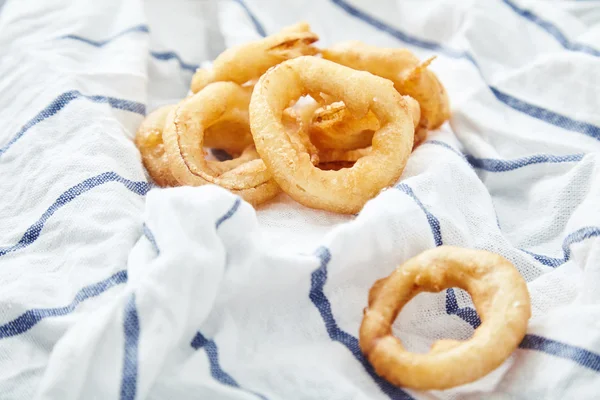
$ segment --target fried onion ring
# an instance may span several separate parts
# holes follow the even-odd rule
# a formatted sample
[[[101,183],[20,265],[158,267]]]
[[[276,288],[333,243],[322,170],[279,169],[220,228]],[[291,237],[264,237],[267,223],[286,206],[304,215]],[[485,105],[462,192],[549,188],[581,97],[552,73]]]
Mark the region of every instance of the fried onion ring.
[[[355,69],[367,71],[379,76],[392,80],[396,89],[399,93],[413,97],[421,105],[421,121],[420,125],[431,130],[435,129],[442,125],[450,116],[450,107],[447,92],[435,74],[426,68],[434,58],[432,58],[422,63],[408,49],[381,48],[369,45],[359,41],[346,41],[321,51],[324,58]]]
[[[315,110],[310,127],[310,137],[312,142],[320,149],[353,150],[365,148],[371,145],[373,135],[375,131],[379,129],[379,122],[376,116],[371,112],[361,118],[356,118],[348,111],[343,102],[335,102]],[[408,103],[413,117],[413,121],[415,129],[415,147],[425,138],[421,136],[416,137],[417,129],[422,133],[423,129],[418,129],[418,125],[420,120],[420,106],[413,98],[405,97]]]
[[[401,175],[413,145],[414,129],[412,117],[407,101],[393,87],[393,82],[362,71],[358,71],[317,57],[303,56],[282,63],[272,68],[260,78],[254,89],[250,104],[250,116],[251,128],[257,151],[277,182],[286,193],[304,206],[342,213],[356,213],[382,189],[394,183]],[[314,166],[309,153],[297,151],[285,131],[281,116],[290,103],[304,95],[323,92],[343,101],[350,111],[359,117],[365,116],[370,109],[379,119],[381,127],[373,136],[371,154],[361,158],[350,168],[337,171],[326,171]]]
[[[157,109],[146,116],[136,132],[134,142],[141,154],[143,163],[149,174],[156,184],[162,187],[174,186],[178,183],[170,171],[167,156],[165,152],[162,136],[164,126],[168,114],[174,109],[175,105],[168,105]]]
[[[248,91],[235,83],[227,82],[216,82],[208,86],[201,91],[184,100],[172,110],[167,119],[163,133],[165,148],[171,170],[179,183],[186,185],[197,186],[212,183],[223,187],[239,195],[245,200],[255,205],[259,204],[275,196],[280,191],[261,159],[253,159],[240,164],[237,159],[221,162],[230,164],[234,168],[225,171],[214,168],[213,162],[205,160],[204,143],[204,133],[212,124],[227,117],[228,113],[234,113],[248,103]]]
[[[258,78],[271,67],[283,61],[304,55],[312,55],[317,54],[318,50],[310,45],[318,40],[318,36],[310,31],[310,27],[305,21],[284,28],[277,33],[256,41],[229,48],[219,55],[214,61],[211,69],[198,69],[192,78],[191,91],[196,93],[212,82],[227,81],[243,84]]]
[[[154,111],[147,116],[139,127],[136,133],[135,142],[142,156],[143,163],[151,177],[157,185],[162,187],[177,186],[178,182],[171,172],[168,159],[165,150],[162,135],[168,115],[177,105],[168,105],[160,108]],[[207,161],[210,169],[216,173],[221,174],[249,161],[260,158],[253,144],[246,147],[239,157],[222,162]]]
[[[487,374],[502,364],[517,347],[525,335],[531,312],[530,299],[526,283],[513,265],[506,259],[496,254],[485,251],[446,246],[441,246],[426,251],[407,261],[387,277],[376,282],[370,292],[368,307],[365,311],[360,329],[359,342],[361,349],[378,374],[395,385],[424,390],[441,390],[471,382]],[[434,343],[429,354],[412,353],[405,350],[400,341],[393,336],[391,326],[404,305],[420,292],[438,292],[449,287],[459,287],[469,292],[482,323],[475,331],[473,337],[465,341],[441,340]]]

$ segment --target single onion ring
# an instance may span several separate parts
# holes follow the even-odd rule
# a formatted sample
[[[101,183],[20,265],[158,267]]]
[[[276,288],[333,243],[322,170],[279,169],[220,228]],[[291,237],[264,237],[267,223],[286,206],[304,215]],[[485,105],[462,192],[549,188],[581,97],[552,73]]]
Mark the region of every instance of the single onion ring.
[[[378,374],[395,385],[424,390],[441,390],[471,382],[487,374],[502,364],[517,347],[525,335],[531,312],[530,299],[526,283],[513,265],[507,260],[499,255],[485,251],[446,246],[441,246],[426,251],[407,261],[387,277],[376,282],[369,293],[369,306],[365,311],[360,330],[359,341],[360,347]],[[391,326],[404,305],[420,292],[438,292],[449,287],[459,287],[469,292],[482,323],[475,331],[473,337],[465,341],[441,340],[434,343],[429,353],[423,354],[411,353],[404,349],[400,341],[393,336]]]
[[[435,129],[442,125],[450,116],[450,106],[446,90],[434,73],[426,68],[433,59],[432,58],[422,63],[409,51],[405,49],[381,48],[369,45],[359,41],[346,41],[321,51],[324,58],[355,69],[367,71],[379,76],[392,80],[399,93],[413,97],[421,105],[421,126],[426,127],[431,130]]]
[[[143,164],[154,182],[161,187],[176,186],[177,181],[170,171],[167,157],[165,151],[162,136],[164,126],[168,114],[174,109],[175,105],[168,105],[157,109],[147,115],[138,128],[135,137],[134,142],[141,154]]]
[[[203,145],[205,130],[217,121],[224,119],[231,112],[236,112],[247,103],[247,90],[234,83],[228,82],[216,82],[208,86],[201,91],[185,99],[174,108],[168,115],[163,134],[163,139],[170,167],[172,173],[181,184],[196,186],[212,183],[223,187],[237,194],[250,203],[257,205],[274,197],[279,191],[278,186],[260,159],[254,159],[244,163],[235,165],[233,169],[226,171],[219,171],[214,168],[212,162],[206,160]],[[237,159],[233,159],[234,165]]]
[[[178,186],[178,182],[171,172],[168,159],[165,150],[162,135],[166,120],[169,113],[176,108],[176,105],[168,105],[155,110],[147,116],[137,130],[135,138],[135,143],[141,153],[144,166],[156,184],[162,187]],[[240,156],[231,160],[220,162],[208,161],[209,168],[216,173],[221,174],[237,167],[242,164],[260,158],[253,144],[245,148]]]
[[[259,185],[271,179],[271,175],[260,159],[254,160],[245,165],[243,173],[237,173],[233,170],[217,176],[211,171],[203,150],[204,144],[204,132],[215,122],[226,118],[227,114],[232,112],[236,113],[248,103],[247,91],[239,85],[229,82],[216,82],[208,86],[201,91],[181,102],[176,108],[174,122],[165,132],[163,136],[168,133],[175,135],[181,157],[190,172],[206,181],[231,189],[238,190]],[[235,176],[235,179],[227,178],[231,175]]]
[[[373,135],[375,131],[379,129],[379,122],[374,114],[370,112],[365,116],[361,118],[356,118],[348,111],[343,102],[335,102],[319,108],[315,110],[310,127],[310,138],[319,149],[353,150],[365,148],[371,145]],[[413,121],[415,129],[415,140],[413,146],[414,148],[424,139],[423,135],[416,136],[417,131],[421,133],[424,131],[418,127],[420,119],[420,106],[415,100],[407,96],[405,99],[408,103],[413,117]]]
[[[356,213],[382,189],[394,183],[400,177],[412,148],[414,133],[412,117],[406,100],[394,90],[392,82],[363,71],[358,71],[317,57],[303,56],[282,63],[272,68],[260,78],[254,89],[250,104],[250,116],[251,128],[257,151],[277,182],[286,193],[304,206],[342,213]],[[359,159],[352,168],[335,171],[325,171],[313,166],[309,153],[297,151],[286,134],[281,116],[291,102],[306,94],[324,92],[342,100],[351,112],[359,117],[366,115],[370,109],[380,121],[381,127],[374,135],[371,154]]]
[[[196,93],[212,82],[229,81],[237,83],[241,85],[259,77],[271,67],[283,61],[304,55],[312,55],[317,54],[318,50],[310,45],[318,40],[318,36],[310,31],[310,27],[305,21],[284,28],[277,33],[256,41],[229,48],[219,55],[214,61],[211,69],[198,69],[192,78],[191,91]]]

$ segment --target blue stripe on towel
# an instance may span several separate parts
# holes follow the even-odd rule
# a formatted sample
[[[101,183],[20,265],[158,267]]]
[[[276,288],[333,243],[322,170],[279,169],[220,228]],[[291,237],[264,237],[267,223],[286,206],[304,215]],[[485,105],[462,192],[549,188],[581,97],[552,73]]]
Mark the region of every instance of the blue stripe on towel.
[[[216,221],[215,226],[218,229],[222,223],[223,223],[232,217],[237,211],[238,210],[241,203],[241,198],[237,197],[230,209],[222,216]]]
[[[455,148],[444,142],[436,140],[428,140],[423,144],[431,144],[440,146],[449,149],[467,161],[472,167],[490,172],[505,172],[515,170],[527,166],[536,164],[549,163],[553,164],[562,163],[568,163],[581,161],[585,155],[583,153],[567,155],[536,154],[511,160],[507,159],[479,158],[469,154],[465,155]]]
[[[425,214],[433,235],[436,246],[440,246],[443,244],[440,224],[438,219],[426,209],[424,205],[416,196],[411,188],[405,183],[401,183],[395,187],[397,189],[405,193],[413,199]]]
[[[64,39],[69,39],[79,41],[98,48],[102,47],[123,36],[130,33],[135,33],[139,32],[148,33],[150,29],[145,25],[139,25],[125,30],[107,39],[101,41],[97,41],[77,35],[66,35],[61,38]],[[163,61],[175,59],[179,64],[182,69],[193,72],[200,67],[195,64],[186,63],[179,55],[172,51],[151,51],[150,55],[156,59]]]
[[[151,51],[150,53],[155,59],[166,61],[174,59],[177,61],[182,69],[194,72],[199,68],[199,65],[187,63],[184,61],[182,59],[179,55],[174,52],[170,51],[161,52],[157,51]]]
[[[138,350],[140,331],[140,323],[135,300],[135,293],[131,293],[128,301],[125,306],[123,327],[124,331],[124,352],[122,376],[120,394],[120,400],[135,400],[137,389],[138,365]]]
[[[531,334],[527,334],[519,346],[519,348],[529,350],[536,350],[558,357],[572,361],[584,367],[600,373],[600,355],[580,347],[567,344],[547,338]]]
[[[453,152],[462,158],[466,161],[468,161],[465,155],[461,152],[450,145],[442,141],[436,140],[428,140],[423,143],[423,145],[427,144],[431,144],[443,147]]]
[[[158,246],[154,235],[145,222],[143,225],[143,232],[145,236],[151,244],[153,248],[157,254],[160,254],[160,250]]]
[[[498,89],[490,86],[490,88],[497,99],[514,109],[535,118],[563,129],[581,133],[591,137],[600,141],[600,127],[594,125],[586,122],[576,120],[566,116],[529,103],[502,92]]]
[[[107,39],[99,41],[94,40],[90,39],[77,35],[71,34],[60,37],[63,39],[68,39],[80,41],[96,47],[102,47],[111,42],[121,37],[130,33],[149,33],[149,29],[147,25],[139,25],[126,29],[118,33]]]
[[[266,37],[267,35],[265,28],[263,26],[247,5],[244,0],[233,0],[237,3],[242,7],[248,16],[251,20],[258,34],[262,37]]]
[[[434,42],[417,38],[387,24],[379,20],[360,9],[352,5],[347,0],[330,0],[336,5],[349,14],[379,30],[384,32],[407,44],[417,47],[434,51],[449,57],[459,59],[465,59],[474,65],[482,77],[481,69],[472,55],[467,52],[450,48]],[[576,131],[600,140],[600,127],[594,125],[586,122],[576,120],[563,115],[526,102],[508,94],[503,92],[496,88],[488,85],[493,94],[499,101],[516,110],[532,117],[567,130]]]
[[[267,400],[266,397],[258,393],[244,389],[240,385],[234,378],[222,369],[219,362],[219,357],[218,348],[215,342],[206,338],[201,332],[197,332],[191,343],[191,347],[197,350],[201,348],[204,348],[208,357],[212,376],[216,380],[225,385],[252,393],[263,400]]]
[[[123,283],[127,282],[127,271],[123,270],[118,272],[106,279],[97,283],[89,285],[79,290],[72,302],[66,306],[54,308],[44,308],[32,309],[27,311],[11,321],[0,326],[0,339],[6,338],[22,334],[28,331],[45,318],[63,316],[73,312],[79,304],[88,299],[98,296],[111,288]]]
[[[84,193],[98,186],[111,182],[116,182],[122,184],[129,190],[140,195],[144,195],[149,191],[150,186],[147,182],[139,181],[132,181],[122,177],[114,172],[106,172],[99,175],[86,179],[80,183],[72,187],[59,196],[54,202],[42,215],[36,222],[29,227],[18,242],[14,245],[0,248],[0,257],[6,254],[26,247],[32,244],[38,239],[47,220],[58,210]]]
[[[456,295],[453,288],[449,288],[446,292],[446,310],[447,314],[452,315],[457,315],[466,322],[470,324],[473,328],[477,328],[481,323],[481,321],[475,309],[470,307],[459,308],[457,300]]]
[[[114,108],[132,112],[142,115],[145,115],[146,110],[145,105],[137,102],[105,96],[93,95],[89,96],[83,94],[77,90],[73,90],[60,95],[55,99],[45,108],[24,125],[10,141],[0,149],[0,157],[32,127],[56,114],[74,100],[81,98],[97,103],[105,103]]]
[[[311,274],[311,286],[309,297],[319,312],[324,323],[327,333],[332,340],[341,344],[347,348],[384,393],[392,399],[413,399],[410,395],[402,389],[391,384],[376,374],[372,366],[364,356],[360,349],[358,339],[350,334],[340,329],[333,315],[330,303],[324,292],[324,287],[327,280],[327,267],[331,259],[330,251],[326,247],[321,247],[315,252],[320,261],[320,266]]]
[[[583,159],[584,154],[576,154],[560,156],[541,154],[510,160],[483,158],[479,158],[469,155],[466,156],[469,163],[476,168],[491,172],[503,172],[510,171],[534,164],[550,163],[552,164],[577,162]]]
[[[575,362],[584,367],[600,373],[600,355],[580,347],[567,344],[547,338],[527,333],[518,348],[529,350],[534,350]],[[448,314],[457,315],[475,329],[480,326],[481,321],[475,309],[471,307],[459,307],[457,302],[455,293],[453,289],[447,289],[446,308]]]
[[[572,51],[585,53],[593,56],[600,57],[600,51],[597,50],[587,45],[571,41],[552,23],[543,19],[532,12],[518,6],[517,4],[510,0],[502,0],[508,7],[516,13],[537,25],[556,39],[564,48]]]
[[[523,250],[523,251],[530,255],[540,262],[548,266],[556,268],[568,261],[571,257],[571,246],[587,239],[600,236],[600,227],[588,226],[587,227],[583,227],[567,235],[563,241],[562,245],[563,257],[559,258],[551,257],[530,252],[531,251]]]

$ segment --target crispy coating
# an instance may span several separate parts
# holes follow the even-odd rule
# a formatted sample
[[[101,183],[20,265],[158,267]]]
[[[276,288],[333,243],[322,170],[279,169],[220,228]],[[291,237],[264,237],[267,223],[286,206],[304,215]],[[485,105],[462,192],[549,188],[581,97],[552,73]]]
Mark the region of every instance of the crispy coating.
[[[352,69],[317,57],[305,56],[286,61],[272,68],[260,78],[254,89],[250,105],[251,128],[257,151],[281,188],[294,199],[305,206],[343,213],[356,213],[381,190],[397,181],[403,170],[413,145],[414,133],[413,119],[407,101],[393,87],[392,82],[369,73]],[[372,110],[382,126],[373,136],[371,153],[359,159],[352,168],[335,171],[326,171],[314,166],[309,153],[297,151],[286,134],[281,115],[291,102],[304,95],[323,92],[343,101],[350,112],[360,118]]]
[[[379,122],[372,112],[361,118],[355,118],[346,108],[343,102],[334,102],[334,103],[326,105],[316,110],[312,119],[309,131],[312,142],[320,149],[353,150],[363,148],[370,146],[374,132],[379,129]]]
[[[229,113],[236,112],[247,105],[248,91],[235,83],[229,82],[216,82],[206,87],[199,92],[185,99],[169,113],[163,133],[165,148],[171,171],[180,184],[196,186],[210,183],[219,185],[237,194],[250,203],[257,205],[272,198],[279,192],[279,188],[265,167],[261,159],[257,158],[241,163],[231,160],[233,168],[225,171],[212,168],[211,162],[205,159],[204,146],[204,131],[217,121],[227,117]]]
[[[507,260],[499,255],[485,251],[447,246],[441,246],[426,251],[405,262],[387,277],[375,282],[369,294],[368,307],[365,311],[360,329],[359,346],[378,374],[395,385],[424,390],[441,390],[475,381],[492,371],[505,361],[517,347],[525,335],[531,312],[530,298],[526,283],[513,265]],[[441,340],[434,343],[429,353],[421,354],[408,352],[399,340],[393,336],[392,325],[403,306],[420,292],[437,292],[451,287],[459,287],[469,292],[482,323],[475,331],[473,337],[465,341]]]
[[[163,187],[178,186],[179,183],[172,173],[169,165],[169,161],[165,152],[163,140],[162,136],[168,114],[177,107],[174,105],[168,105],[155,110],[146,117],[136,132],[135,143],[141,153],[144,166],[156,184]],[[241,153],[237,158],[221,162],[207,161],[209,167],[215,174],[222,174],[248,162],[259,158],[258,154],[253,144],[249,144]]]
[[[359,158],[370,153],[373,135],[380,127],[377,117],[370,111],[363,118],[356,118],[348,111],[343,102],[335,102],[317,109],[314,113],[310,127],[310,135],[312,142],[317,146],[320,161],[326,163],[339,161],[354,162]],[[420,117],[420,106],[416,101],[408,96],[403,96],[411,112],[415,129],[415,139],[413,147],[417,146],[424,139],[422,132],[427,130],[418,128]]]
[[[136,132],[135,142],[141,153],[144,166],[159,186],[218,184],[256,205],[274,197],[282,188],[295,200],[307,206],[342,213],[356,213],[372,198],[399,179],[411,150],[425,140],[429,129],[435,129],[450,117],[450,109],[446,91],[434,73],[427,69],[432,59],[421,62],[408,50],[373,47],[357,41],[340,43],[321,51],[313,44],[319,39],[306,22],[299,22],[267,37],[227,49],[216,58],[210,68],[198,69],[192,78],[190,94],[178,104],[161,108],[148,116]],[[220,162],[205,160],[205,148],[220,149],[233,156],[232,160]],[[297,100],[308,95],[313,101],[307,105]]]
[[[177,181],[170,171],[162,137],[163,130],[168,113],[176,106],[174,105],[168,105],[155,110],[146,116],[136,132],[134,141],[142,157],[143,164],[151,177],[158,186],[165,187],[177,185]]]
[[[355,69],[367,71],[393,81],[396,89],[401,94],[410,96],[419,102],[421,109],[421,121],[420,125],[430,130],[436,129],[444,123],[450,116],[450,106],[446,90],[434,73],[427,69],[433,58],[422,63],[407,49],[381,48],[369,45],[359,41],[349,41],[339,43],[327,49],[321,51],[324,58]]]
[[[318,40],[318,36],[310,31],[310,27],[306,22],[302,22],[286,27],[279,32],[259,40],[247,43],[227,49],[215,59],[211,69],[198,69],[192,79],[191,89],[195,94],[212,82],[229,81],[241,84],[257,79],[271,67],[289,59],[304,55],[315,55],[318,50],[310,45]]]

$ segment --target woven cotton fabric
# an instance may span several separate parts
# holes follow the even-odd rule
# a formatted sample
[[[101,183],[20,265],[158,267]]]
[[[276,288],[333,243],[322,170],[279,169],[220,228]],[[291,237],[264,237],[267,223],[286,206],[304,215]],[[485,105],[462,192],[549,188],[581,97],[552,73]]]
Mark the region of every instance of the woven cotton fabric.
[[[0,378],[1,399],[327,399],[595,399],[600,385],[600,120],[600,7],[595,1],[368,1],[364,0],[278,1],[9,0],[0,7]],[[309,22],[323,47],[344,40],[358,40],[384,47],[406,47],[422,59],[437,56],[431,67],[449,91],[453,117],[412,154],[400,181],[368,203],[357,217],[306,209],[283,194],[258,210],[216,186],[159,189],[149,181],[132,138],[145,115],[163,104],[172,104],[187,95],[194,69],[211,62],[224,48],[265,36],[301,20]],[[446,391],[422,392],[394,387],[378,377],[359,351],[357,335],[370,286],[407,259],[427,249],[445,244],[494,251],[511,260],[529,284],[533,315],[521,347],[498,369],[475,383]],[[467,339],[481,322],[466,292],[452,288],[436,294],[420,294],[404,308],[393,329],[410,351],[425,352],[437,338]]]

